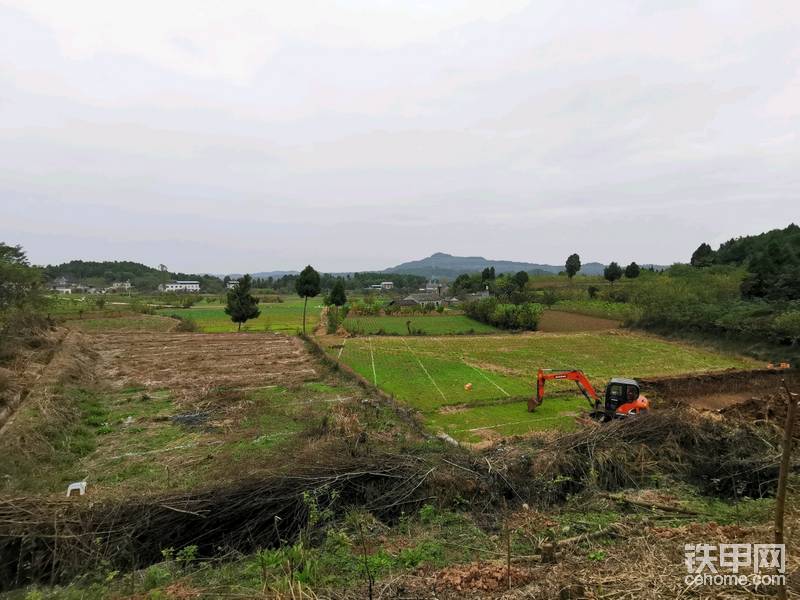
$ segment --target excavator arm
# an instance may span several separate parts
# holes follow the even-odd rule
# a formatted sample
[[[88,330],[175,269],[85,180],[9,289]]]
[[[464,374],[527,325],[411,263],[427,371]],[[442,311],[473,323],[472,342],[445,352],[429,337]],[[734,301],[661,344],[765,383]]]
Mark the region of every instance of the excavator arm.
[[[549,380],[564,380],[575,381],[578,387],[593,409],[595,408],[600,399],[597,393],[583,372],[579,370],[547,370],[539,369],[537,375],[536,395],[529,400],[528,405],[528,411],[533,412],[543,401],[545,389],[545,382]]]

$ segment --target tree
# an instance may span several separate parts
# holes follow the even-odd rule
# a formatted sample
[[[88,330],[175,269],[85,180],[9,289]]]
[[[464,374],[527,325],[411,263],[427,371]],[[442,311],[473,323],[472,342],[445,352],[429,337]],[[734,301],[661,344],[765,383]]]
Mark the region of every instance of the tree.
[[[259,300],[250,294],[252,283],[251,275],[247,274],[240,278],[235,286],[227,292],[227,302],[224,310],[230,317],[233,322],[238,324],[238,331],[241,331],[241,325],[248,320],[256,318],[260,315],[260,311],[257,307]]]
[[[309,297],[316,297],[321,291],[320,275],[312,266],[307,265],[299,275],[295,282],[295,288],[298,295],[304,299],[303,324],[303,333],[306,334],[306,319],[307,301]]]
[[[334,284],[332,288],[328,299],[330,304],[337,306],[343,306],[347,301],[344,284],[340,277],[338,278]]]
[[[631,279],[637,278],[639,275],[641,270],[639,266],[636,262],[631,262],[625,269],[624,274],[626,278]]]
[[[773,328],[778,335],[789,340],[792,346],[796,346],[800,341],[800,311],[793,310],[783,313],[777,316],[773,322]]]
[[[492,267],[488,267],[483,269],[481,276],[481,281],[483,282],[494,281],[496,277],[495,269],[493,265]]]
[[[568,276],[570,280],[580,271],[581,265],[581,261],[579,255],[575,253],[569,256],[566,261],[565,266],[566,271]]]
[[[621,278],[623,273],[622,269],[616,261],[612,261],[609,265],[605,267],[604,272],[604,278],[610,282],[613,286],[613,282]]]
[[[512,278],[512,279],[519,289],[521,291],[523,291],[525,287],[529,280],[529,274],[525,271],[518,271]]]
[[[713,262],[715,254],[710,245],[706,243],[702,243],[694,252],[691,257],[690,264],[695,267],[705,267],[710,266]]]
[[[598,296],[597,295],[600,290],[601,289],[595,286],[590,286],[587,288],[587,292],[590,298],[590,299],[594,299]]]
[[[0,314],[13,308],[22,309],[34,308],[42,299],[39,293],[40,289],[40,273],[38,269],[31,267],[24,251],[19,245],[13,246],[0,242]]]

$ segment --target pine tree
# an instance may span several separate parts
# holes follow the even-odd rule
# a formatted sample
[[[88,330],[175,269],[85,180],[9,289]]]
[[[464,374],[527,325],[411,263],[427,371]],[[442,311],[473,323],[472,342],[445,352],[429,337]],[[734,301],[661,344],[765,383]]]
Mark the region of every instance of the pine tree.
[[[227,299],[226,306],[224,310],[230,317],[233,322],[238,324],[238,331],[240,331],[242,324],[248,320],[256,318],[261,314],[258,305],[259,300],[250,294],[252,283],[252,279],[250,275],[246,273],[237,283],[234,287],[227,292]]]
[[[329,303],[336,306],[342,306],[347,303],[347,299],[345,291],[344,284],[340,277],[339,279],[338,277],[331,290],[329,298]]]
[[[613,285],[613,282],[621,278],[623,273],[622,269],[616,261],[612,261],[609,265],[605,267],[604,272],[604,278],[607,280]]]
[[[634,261],[629,264],[625,269],[624,274],[626,278],[631,279],[635,278],[639,276],[641,270],[638,264]]]

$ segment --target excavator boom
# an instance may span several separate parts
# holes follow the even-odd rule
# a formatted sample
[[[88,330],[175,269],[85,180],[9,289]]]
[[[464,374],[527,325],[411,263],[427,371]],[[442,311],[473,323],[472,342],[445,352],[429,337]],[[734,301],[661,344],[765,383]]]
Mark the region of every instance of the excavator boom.
[[[537,375],[537,384],[536,395],[529,400],[528,405],[529,412],[533,411],[543,402],[545,387],[545,382],[549,380],[567,380],[576,382],[578,387],[593,409],[595,408],[600,399],[597,393],[583,372],[579,370],[549,370],[539,369]]]

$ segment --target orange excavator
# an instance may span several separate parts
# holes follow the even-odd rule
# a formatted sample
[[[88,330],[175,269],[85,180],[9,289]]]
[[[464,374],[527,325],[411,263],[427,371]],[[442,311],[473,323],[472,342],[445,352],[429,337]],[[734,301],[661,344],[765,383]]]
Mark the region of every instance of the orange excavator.
[[[564,370],[538,369],[536,395],[528,401],[528,411],[532,412],[543,402],[545,389],[545,382],[549,380],[562,380],[575,381],[578,387],[592,408],[591,417],[604,422],[617,418],[622,418],[641,414],[649,409],[649,400],[641,394],[639,383],[633,379],[619,378],[612,378],[606,387],[603,401],[583,372],[579,370]]]

